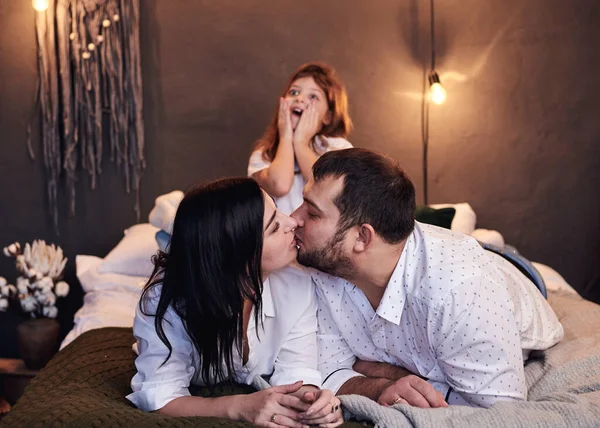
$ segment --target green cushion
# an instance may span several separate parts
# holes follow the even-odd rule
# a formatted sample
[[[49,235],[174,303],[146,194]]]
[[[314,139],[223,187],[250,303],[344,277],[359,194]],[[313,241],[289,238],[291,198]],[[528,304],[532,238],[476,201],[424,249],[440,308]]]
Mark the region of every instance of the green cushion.
[[[455,208],[446,208],[436,209],[426,206],[417,206],[415,219],[420,222],[429,224],[449,229],[451,229],[451,224],[456,212]]]

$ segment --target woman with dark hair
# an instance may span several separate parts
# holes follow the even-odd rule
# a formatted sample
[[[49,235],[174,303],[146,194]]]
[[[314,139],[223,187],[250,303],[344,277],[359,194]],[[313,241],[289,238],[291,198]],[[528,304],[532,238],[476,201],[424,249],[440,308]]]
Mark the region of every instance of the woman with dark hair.
[[[298,267],[288,266],[296,258],[297,250],[294,237],[295,221],[277,210],[273,201],[252,178],[227,178],[197,187],[186,193],[176,212],[171,241],[167,252],[158,252],[154,259],[155,269],[144,289],[134,320],[134,334],[139,355],[136,360],[137,373],[131,383],[133,393],[127,396],[139,409],[175,416],[211,416],[248,421],[264,427],[286,426],[295,427],[318,424],[334,427],[343,422],[339,401],[330,390],[320,390],[321,376],[317,369],[316,318],[317,303],[311,277]],[[223,381],[251,384],[257,375],[267,378],[272,387],[251,394],[211,398],[191,396],[188,387],[192,384],[212,386]],[[306,414],[311,405],[319,411]]]

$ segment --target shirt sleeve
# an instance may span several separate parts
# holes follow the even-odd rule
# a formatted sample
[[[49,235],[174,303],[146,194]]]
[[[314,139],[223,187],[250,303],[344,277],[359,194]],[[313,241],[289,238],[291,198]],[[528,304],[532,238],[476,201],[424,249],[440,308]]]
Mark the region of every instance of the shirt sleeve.
[[[305,310],[289,332],[274,362],[274,372],[270,379],[270,383],[274,386],[287,384],[291,384],[300,380],[307,385],[321,386],[321,374],[317,368],[317,322],[316,318],[317,304],[314,288],[310,287],[308,302]]]
[[[352,369],[356,357],[342,336],[333,318],[327,305],[318,291],[319,299],[317,316],[318,324],[318,333],[317,337],[318,347],[318,355],[319,369],[323,377],[323,388],[332,390],[335,394],[349,379],[362,375]]]
[[[256,173],[270,166],[271,162],[264,160],[263,155],[263,150],[255,150],[251,155],[249,160],[248,169],[248,176],[250,177]]]
[[[353,146],[349,141],[344,138],[340,137],[331,137],[327,138],[327,140],[328,145],[326,151],[342,150],[343,149],[353,148]]]
[[[484,275],[463,279],[462,284],[452,290],[438,309],[435,325],[430,330],[438,363],[450,388],[447,395],[449,404],[460,404],[481,407],[489,407],[499,400],[511,401],[526,400],[527,393],[519,331],[512,309],[512,304],[507,290],[490,275]]]
[[[172,347],[171,357],[165,362],[169,350],[157,335],[154,325],[154,317],[142,313],[138,304],[134,320],[133,332],[136,339],[139,355],[135,361],[137,372],[131,382],[132,393],[125,397],[137,407],[144,411],[154,411],[161,408],[174,399],[190,395],[189,386],[195,371],[195,367],[193,363],[193,347],[180,319],[171,308],[167,311],[163,324],[164,332]],[[146,313],[152,314],[156,312],[157,299],[144,300]]]

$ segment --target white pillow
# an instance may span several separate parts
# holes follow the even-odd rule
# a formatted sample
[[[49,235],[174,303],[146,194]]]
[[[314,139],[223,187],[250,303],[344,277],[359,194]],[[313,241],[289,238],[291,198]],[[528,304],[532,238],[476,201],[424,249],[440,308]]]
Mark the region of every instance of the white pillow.
[[[147,281],[149,276],[136,276],[113,273],[104,274],[100,272],[100,268],[103,262],[102,258],[86,255],[76,255],[76,273],[84,292],[101,291],[112,290],[133,293],[139,293]]]
[[[98,268],[98,273],[114,273],[124,275],[147,277],[151,276],[154,266],[151,259],[158,249],[158,245],[155,238],[156,233],[159,229],[147,223],[132,226],[124,232],[125,235],[115,248],[111,250]]]
[[[140,298],[142,289],[148,278],[114,274],[99,274],[98,267],[102,264],[102,259],[94,256],[76,255],[76,262],[77,276],[85,293],[83,306],[77,312],[74,317],[74,326],[65,338],[61,344],[60,349],[65,347],[79,336],[89,330],[106,327],[132,327],[136,308]]]
[[[169,193],[161,195],[155,199],[155,205],[149,215],[149,222],[154,226],[171,234],[175,215],[179,205],[184,196],[183,192],[179,190],[176,190]]]
[[[457,232],[461,232],[468,235],[471,235],[475,229],[476,221],[476,215],[471,206],[467,203],[460,203],[456,204],[440,204],[430,205],[430,207],[435,209],[446,208],[455,208],[455,215],[451,224],[451,230]]]

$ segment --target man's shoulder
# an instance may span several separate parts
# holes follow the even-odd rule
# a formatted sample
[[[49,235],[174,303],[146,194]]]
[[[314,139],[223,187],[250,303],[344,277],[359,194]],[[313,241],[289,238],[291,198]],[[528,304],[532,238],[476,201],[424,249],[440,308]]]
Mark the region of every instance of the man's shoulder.
[[[410,262],[412,279],[408,294],[429,305],[435,306],[444,302],[449,296],[458,292],[471,292],[473,283],[478,281],[483,272],[482,267],[485,263],[485,251],[473,237],[434,226],[417,223],[415,229],[416,242],[411,250],[412,258]]]
[[[340,277],[335,276],[318,270],[313,268],[306,268],[310,275],[313,281],[317,288],[332,288],[343,287],[348,281]]]

